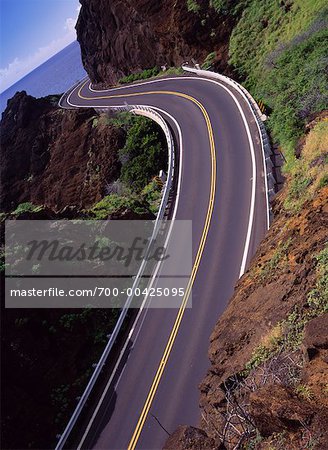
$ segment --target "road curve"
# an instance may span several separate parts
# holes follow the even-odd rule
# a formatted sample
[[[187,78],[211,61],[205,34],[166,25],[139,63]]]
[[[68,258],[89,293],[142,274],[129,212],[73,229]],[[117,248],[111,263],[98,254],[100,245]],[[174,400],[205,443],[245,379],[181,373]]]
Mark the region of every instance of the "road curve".
[[[131,335],[125,358],[79,448],[114,449],[161,449],[168,435],[180,424],[197,425],[200,419],[198,386],[210,365],[207,356],[210,333],[232,294],[236,282],[244,270],[268,227],[264,161],[257,126],[248,104],[233,88],[209,79],[191,76],[183,76],[153,80],[107,91],[93,91],[88,81],[78,85],[63,100],[62,107],[103,107],[125,105],[145,105],[157,108],[170,126],[180,148],[181,180],[176,209],[176,219],[192,220],[194,277],[192,285],[192,309],[144,309]]]

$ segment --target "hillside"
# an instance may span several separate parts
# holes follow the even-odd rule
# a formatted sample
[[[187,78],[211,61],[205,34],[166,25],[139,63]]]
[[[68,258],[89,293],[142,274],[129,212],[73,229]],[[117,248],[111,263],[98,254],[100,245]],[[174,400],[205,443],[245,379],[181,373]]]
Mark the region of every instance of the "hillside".
[[[212,334],[209,352],[211,368],[200,386],[200,404],[202,416],[200,428],[181,427],[169,438],[165,447],[169,449],[245,448],[268,449],[328,448],[326,425],[328,418],[327,386],[328,382],[327,353],[328,300],[327,283],[328,262],[327,255],[328,227],[328,123],[327,119],[328,97],[327,68],[328,40],[328,12],[325,0],[194,0],[150,2],[124,0],[109,3],[81,1],[82,8],[77,29],[85,66],[93,82],[109,84],[126,74],[159,65],[178,65],[185,60],[195,60],[206,68],[213,68],[237,79],[247,87],[256,99],[264,103],[269,118],[266,123],[275,152],[281,153],[285,161],[283,170],[286,181],[284,188],[276,197],[273,204],[275,218],[248,271],[238,284],[234,295]],[[97,36],[90,48],[88,30]],[[129,19],[124,21],[122,12],[127,10]],[[138,53],[141,40],[145,52]],[[99,11],[107,13],[99,18]]]

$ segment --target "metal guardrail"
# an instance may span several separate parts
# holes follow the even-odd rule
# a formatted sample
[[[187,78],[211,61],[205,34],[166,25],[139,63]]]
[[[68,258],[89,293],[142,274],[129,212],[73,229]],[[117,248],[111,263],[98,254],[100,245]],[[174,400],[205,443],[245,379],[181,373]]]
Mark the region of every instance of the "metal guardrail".
[[[138,286],[146,265],[146,260],[144,259],[141,264],[138,272],[135,278],[131,289],[132,293],[127,299],[112,333],[104,350],[84,391],[69,421],[56,446],[56,450],[62,450],[81,413],[85,404],[88,399],[104,365],[120,332],[130,306],[134,297],[133,293]],[[161,202],[152,233],[146,252],[146,256],[155,239],[160,228],[160,223],[164,218],[171,189],[175,173],[175,161],[174,144],[172,136],[168,126],[166,122],[159,113],[149,107],[136,105],[127,105],[125,106],[109,107],[105,109],[127,111],[135,115],[140,115],[148,117],[157,123],[163,130],[167,141],[168,149],[168,172],[166,181],[163,188],[163,193]],[[104,110],[104,108],[99,108],[99,110]]]
[[[265,121],[268,117],[264,114],[263,114],[255,100],[246,88],[234,80],[226,76],[212,71],[189,67],[187,63],[181,65],[183,70],[214,78],[219,79],[230,85],[243,94],[243,97],[246,96],[247,100],[251,105],[252,108],[256,113],[261,120],[261,121]]]
[[[272,209],[270,203],[275,193],[275,185],[276,181],[272,171],[273,165],[271,158],[272,152],[268,135],[263,122],[267,119],[266,115],[262,113],[257,103],[250,93],[241,85],[227,76],[214,72],[190,67],[186,64],[182,64],[182,69],[188,72],[195,73],[202,76],[217,79],[231,86],[239,92],[249,106],[251,111],[253,114],[258,130],[261,142],[261,146],[263,155],[263,161],[265,172],[265,181],[268,212],[268,226],[271,222],[273,217]]]

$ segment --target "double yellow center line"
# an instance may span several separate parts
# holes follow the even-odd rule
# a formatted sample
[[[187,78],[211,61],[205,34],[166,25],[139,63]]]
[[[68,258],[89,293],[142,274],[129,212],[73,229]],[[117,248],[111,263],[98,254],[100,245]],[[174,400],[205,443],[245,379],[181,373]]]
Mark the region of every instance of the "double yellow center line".
[[[168,340],[145,402],[140,415],[132,437],[128,446],[128,450],[134,450],[136,446],[154,398],[168,360],[179,329],[186,307],[202,256],[208,233],[214,206],[214,202],[216,186],[216,159],[215,146],[212,125],[208,114],[204,106],[195,98],[183,93],[171,91],[153,91],[138,93],[122,94],[103,96],[84,97],[81,91],[87,82],[80,87],[78,94],[79,98],[86,100],[93,100],[121,98],[150,95],[169,95],[183,98],[189,100],[193,103],[201,110],[207,126],[210,149],[211,157],[211,170],[210,193],[206,216],[202,234],[189,281],[180,307]]]

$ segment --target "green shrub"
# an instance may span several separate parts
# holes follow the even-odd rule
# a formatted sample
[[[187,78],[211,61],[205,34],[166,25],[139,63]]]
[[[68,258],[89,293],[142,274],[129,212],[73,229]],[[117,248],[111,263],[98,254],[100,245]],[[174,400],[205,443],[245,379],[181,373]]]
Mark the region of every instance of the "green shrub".
[[[91,216],[98,220],[103,220],[107,219],[109,215],[114,213],[118,211],[123,208],[129,209],[139,214],[147,212],[146,208],[138,199],[134,197],[120,196],[117,194],[112,194],[105,197],[100,201],[93,206],[88,212]]]
[[[126,112],[119,112],[121,113],[117,113],[114,117],[108,118],[109,124],[110,124],[118,128],[123,128],[127,133],[130,126],[131,127],[135,121],[135,117],[130,113]]]
[[[187,0],[187,8],[189,12],[198,13],[200,9],[200,5],[197,2],[197,0]]]
[[[227,6],[227,0],[210,0],[210,6],[214,8],[214,9],[217,13],[221,13],[226,12]]]
[[[131,83],[138,80],[148,79],[149,78],[154,77],[160,73],[160,68],[156,66],[155,67],[143,70],[142,72],[131,74],[127,76],[121,78],[118,82],[121,84]]]
[[[328,174],[326,175],[325,175],[320,179],[319,184],[319,188],[324,188],[322,187],[328,186]]]
[[[156,214],[161,198],[161,191],[156,184],[151,181],[154,176],[158,174],[161,169],[166,169],[167,165],[167,145],[165,136],[160,127],[148,118],[130,115],[124,112],[109,120],[113,125],[124,129],[126,133],[126,141],[124,147],[120,150],[119,155],[122,165],[120,177],[118,181],[122,186],[122,196],[115,193],[110,194],[105,197],[86,212],[93,218],[100,220],[107,219],[109,215],[126,208],[140,214],[150,212]],[[95,173],[100,172],[100,166],[95,166]]]
[[[135,117],[133,124],[130,128],[129,127],[125,146],[120,152],[121,163],[123,163],[121,171],[121,179],[125,184],[130,186],[133,192],[139,194],[144,187],[150,182],[153,176],[158,174],[160,170],[167,168],[167,146],[164,134],[157,124],[148,119],[141,117]]]
[[[34,213],[38,212],[42,210],[42,206],[38,206],[33,204],[30,202],[26,202],[19,204],[12,214],[18,216],[24,213],[25,213],[29,212]]]
[[[248,373],[252,370],[254,369],[267,360],[274,353],[275,349],[271,349],[265,346],[261,345],[259,345],[253,352],[250,360],[246,363],[245,368],[245,372]]]
[[[161,199],[161,189],[157,184],[155,181],[151,181],[142,191],[141,194],[144,199],[149,205],[150,210],[155,214],[157,213],[160,205]]]
[[[212,52],[208,54],[202,65],[202,69],[207,70],[212,66],[215,60],[216,56],[216,52]]]

